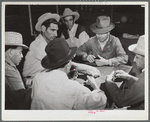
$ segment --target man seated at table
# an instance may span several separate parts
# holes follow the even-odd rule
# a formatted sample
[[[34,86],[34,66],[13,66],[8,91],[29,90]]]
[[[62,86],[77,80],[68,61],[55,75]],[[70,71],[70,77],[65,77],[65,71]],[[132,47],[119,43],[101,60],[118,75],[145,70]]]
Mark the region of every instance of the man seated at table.
[[[116,78],[122,78],[128,80],[125,82],[124,89],[122,89],[118,88],[115,82],[114,83],[112,79],[113,75],[112,74],[107,76],[105,84],[106,88],[105,90],[113,101],[118,107],[131,106],[129,109],[144,109],[144,85],[145,79],[144,81],[145,69],[145,37],[144,35],[140,37],[137,43],[138,44],[134,44],[130,46],[129,45],[129,50],[136,54],[135,55],[134,61],[137,67],[141,72],[141,73],[138,78],[135,77],[130,75],[127,73],[121,70],[116,71],[115,79]],[[101,86],[101,90],[102,89],[105,88]]]
[[[46,68],[46,70],[42,72],[40,72],[35,76],[33,80],[32,95],[32,100],[31,109],[35,109],[62,110],[69,110],[74,109],[74,110],[78,109],[82,110],[83,109],[104,109],[106,104],[107,99],[104,93],[98,87],[93,79],[93,77],[88,76],[88,83],[92,86],[94,90],[91,92],[90,90],[79,83],[77,81],[68,79],[67,75],[69,72],[72,65],[72,64],[71,60],[75,53],[76,53],[77,47],[70,48],[65,40],[60,38],[56,38],[58,39],[55,39],[46,46],[45,50],[47,54],[42,60],[41,63],[44,68]]]
[[[126,64],[128,60],[128,57],[125,52],[120,42],[119,38],[116,37],[110,34],[110,31],[116,26],[110,21],[110,17],[106,16],[101,16],[97,17],[96,23],[92,24],[90,27],[93,32],[97,35],[89,39],[89,41],[88,41],[81,46],[77,52],[77,56],[82,57],[83,60],[86,61],[91,62],[89,63],[95,62],[97,66],[101,66],[105,65],[116,66],[120,64]],[[96,57],[101,58],[95,60]]]
[[[22,36],[20,33],[16,32],[5,32],[5,109],[28,109],[30,108],[31,98],[31,89],[26,89],[23,81],[21,77],[20,73],[17,68],[16,66],[20,63],[23,57],[22,53],[23,49],[28,49],[28,47],[26,45],[22,44],[23,40]]]

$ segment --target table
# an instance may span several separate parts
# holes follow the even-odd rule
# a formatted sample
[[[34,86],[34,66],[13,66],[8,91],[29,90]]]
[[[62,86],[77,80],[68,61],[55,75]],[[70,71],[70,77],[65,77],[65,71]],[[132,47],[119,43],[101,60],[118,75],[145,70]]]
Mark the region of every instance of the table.
[[[115,67],[108,66],[96,67],[100,72],[101,73],[101,77],[96,78],[96,82],[99,87],[100,85],[100,84],[105,82],[106,76],[111,74],[112,71],[121,70],[122,70],[128,73],[131,71],[132,67],[133,66],[125,65],[121,65],[117,66],[113,66]]]

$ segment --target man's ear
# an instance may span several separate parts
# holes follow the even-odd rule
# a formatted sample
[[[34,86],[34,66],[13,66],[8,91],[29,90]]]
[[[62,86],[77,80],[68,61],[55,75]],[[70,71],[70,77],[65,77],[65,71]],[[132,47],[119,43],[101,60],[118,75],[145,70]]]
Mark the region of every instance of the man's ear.
[[[46,28],[43,24],[41,27],[41,31],[44,32],[45,32]]]
[[[12,51],[14,50],[11,49],[6,50],[8,51],[8,54],[11,58],[12,54]]]

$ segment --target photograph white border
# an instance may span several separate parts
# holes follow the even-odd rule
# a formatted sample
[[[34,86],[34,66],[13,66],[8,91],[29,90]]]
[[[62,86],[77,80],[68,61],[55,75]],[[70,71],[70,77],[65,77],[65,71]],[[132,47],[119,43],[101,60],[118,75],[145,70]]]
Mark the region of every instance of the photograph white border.
[[[2,78],[1,80],[2,88],[1,96],[2,96],[2,103],[1,107],[2,111],[2,120],[9,121],[20,121],[41,120],[39,121],[48,120],[97,120],[148,120],[148,118],[149,112],[148,114],[149,106],[149,93],[148,89],[149,85],[149,78],[148,74],[149,74],[148,70],[149,66],[149,57],[148,59],[149,51],[148,53],[149,47],[148,37],[149,33],[149,15],[148,11],[149,5],[148,7],[148,2],[132,2],[126,1],[128,2],[66,2],[17,2],[2,2],[1,12],[2,17],[1,20],[2,24],[1,22],[2,31],[1,29],[2,41],[1,50],[2,62],[1,66],[2,66],[1,74]],[[5,75],[5,55],[4,51],[5,43],[4,45],[5,35],[5,6],[9,4],[14,5],[49,5],[98,5],[141,5],[146,8],[145,9],[145,32],[146,38],[145,49],[146,53],[145,62],[145,110],[106,110],[98,112],[95,113],[97,114],[92,114],[88,112],[89,110],[39,110],[6,110],[4,109],[5,87],[4,89],[5,83],[4,85],[5,78],[4,73]]]

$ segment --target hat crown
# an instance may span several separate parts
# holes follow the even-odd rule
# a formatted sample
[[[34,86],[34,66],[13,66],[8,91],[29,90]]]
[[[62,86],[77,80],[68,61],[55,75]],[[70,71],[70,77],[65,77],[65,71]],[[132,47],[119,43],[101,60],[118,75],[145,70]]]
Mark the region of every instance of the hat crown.
[[[97,16],[96,25],[98,28],[105,28],[109,26],[110,26],[110,17],[104,16],[99,16],[98,18]]]
[[[136,51],[134,52],[142,55],[145,55],[145,36],[143,35],[139,37],[137,44],[134,50],[132,51]]]
[[[16,32],[5,32],[5,45],[18,45],[23,43],[23,39],[21,34]]]
[[[64,13],[63,11],[63,16],[71,15],[73,12],[70,8],[65,8]]]
[[[68,56],[68,55],[70,51],[70,49],[68,45],[65,41],[66,40],[59,38],[57,38],[55,39],[48,44],[45,49],[45,51],[47,54],[49,62],[54,63],[59,62],[67,56]]]

